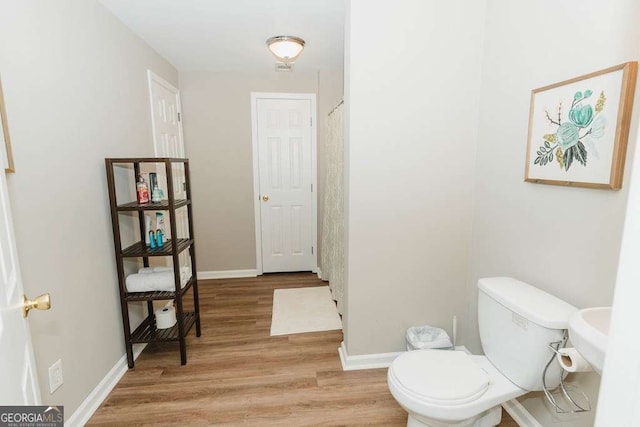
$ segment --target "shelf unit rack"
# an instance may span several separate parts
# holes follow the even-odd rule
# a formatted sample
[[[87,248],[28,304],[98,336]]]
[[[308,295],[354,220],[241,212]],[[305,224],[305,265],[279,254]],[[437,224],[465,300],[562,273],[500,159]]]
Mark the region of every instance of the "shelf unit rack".
[[[127,358],[129,368],[134,368],[132,344],[137,343],[146,343],[162,341],[179,341],[181,364],[187,364],[186,337],[195,324],[197,337],[201,337],[201,332],[195,248],[192,213],[191,191],[188,159],[170,158],[106,158],[105,162],[113,231],[114,247],[121,304],[123,327]],[[151,202],[143,204],[132,202],[118,204],[114,168],[118,165],[132,164],[135,178],[139,177],[141,170],[140,165],[145,163],[164,164],[167,187],[167,199],[156,203]],[[172,256],[175,291],[127,292],[124,262],[125,258],[142,258],[144,267],[149,267],[149,258],[158,256]],[[171,239],[158,248],[151,249],[145,245],[145,226],[144,215],[145,211],[168,211]],[[157,329],[155,325],[153,300],[173,300],[175,304],[177,322],[173,327],[166,329]],[[120,227],[120,214],[137,211],[140,231],[140,240],[123,249]],[[131,331],[129,318],[128,303],[147,301],[147,316],[135,330]],[[176,199],[173,186],[173,164],[184,164],[186,199]],[[187,208],[188,234],[186,238],[177,238],[176,210],[183,207]],[[192,276],[182,287],[179,256],[185,249],[189,251]],[[184,311],[183,299],[188,290],[192,290],[194,311]]]

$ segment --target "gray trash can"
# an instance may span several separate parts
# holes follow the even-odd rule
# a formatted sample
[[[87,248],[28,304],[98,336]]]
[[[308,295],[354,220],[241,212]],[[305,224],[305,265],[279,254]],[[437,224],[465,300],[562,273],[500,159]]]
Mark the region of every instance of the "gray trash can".
[[[451,350],[454,348],[450,338],[445,330],[427,325],[423,326],[410,327],[406,333],[407,347],[407,351],[423,349],[430,349]]]

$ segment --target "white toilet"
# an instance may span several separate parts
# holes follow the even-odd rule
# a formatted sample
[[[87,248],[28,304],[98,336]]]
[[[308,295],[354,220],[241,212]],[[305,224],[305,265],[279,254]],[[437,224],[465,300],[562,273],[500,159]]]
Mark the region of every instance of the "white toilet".
[[[407,427],[423,426],[488,427],[496,426],[501,420],[501,404],[528,392],[542,390],[542,376],[544,368],[553,355],[548,343],[561,340],[569,318],[578,309],[555,297],[523,282],[507,277],[481,278],[478,283],[478,319],[481,342],[486,356],[469,355],[463,351],[421,350],[404,353],[395,359],[388,371],[388,385],[391,393],[400,405],[409,413]],[[547,386],[556,387],[560,380],[560,367],[554,358],[547,374]]]

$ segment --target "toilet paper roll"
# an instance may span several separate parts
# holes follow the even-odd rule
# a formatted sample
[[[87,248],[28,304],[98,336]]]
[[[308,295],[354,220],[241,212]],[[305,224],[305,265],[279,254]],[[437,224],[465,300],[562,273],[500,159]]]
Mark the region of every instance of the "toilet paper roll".
[[[155,310],[156,325],[157,329],[165,329],[173,327],[176,323],[176,317],[175,310],[173,306],[166,306],[160,309]]]
[[[575,348],[563,348],[558,350],[557,359],[563,369],[568,372],[589,372],[594,370],[589,363],[585,360]]]

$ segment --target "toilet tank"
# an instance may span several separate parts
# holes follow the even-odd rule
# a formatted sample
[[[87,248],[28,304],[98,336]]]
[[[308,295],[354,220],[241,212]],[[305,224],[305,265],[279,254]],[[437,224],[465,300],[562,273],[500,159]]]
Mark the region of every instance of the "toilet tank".
[[[542,377],[545,366],[554,354],[549,347],[549,343],[562,340],[564,331],[568,328],[568,319],[577,309],[569,304],[535,287],[512,278],[505,277],[481,278],[478,282],[479,293],[478,300],[478,318],[480,337],[484,352],[493,365],[505,376],[518,386],[526,390],[534,391],[543,390]],[[555,387],[560,383],[561,367],[554,358],[546,377],[548,386]]]

